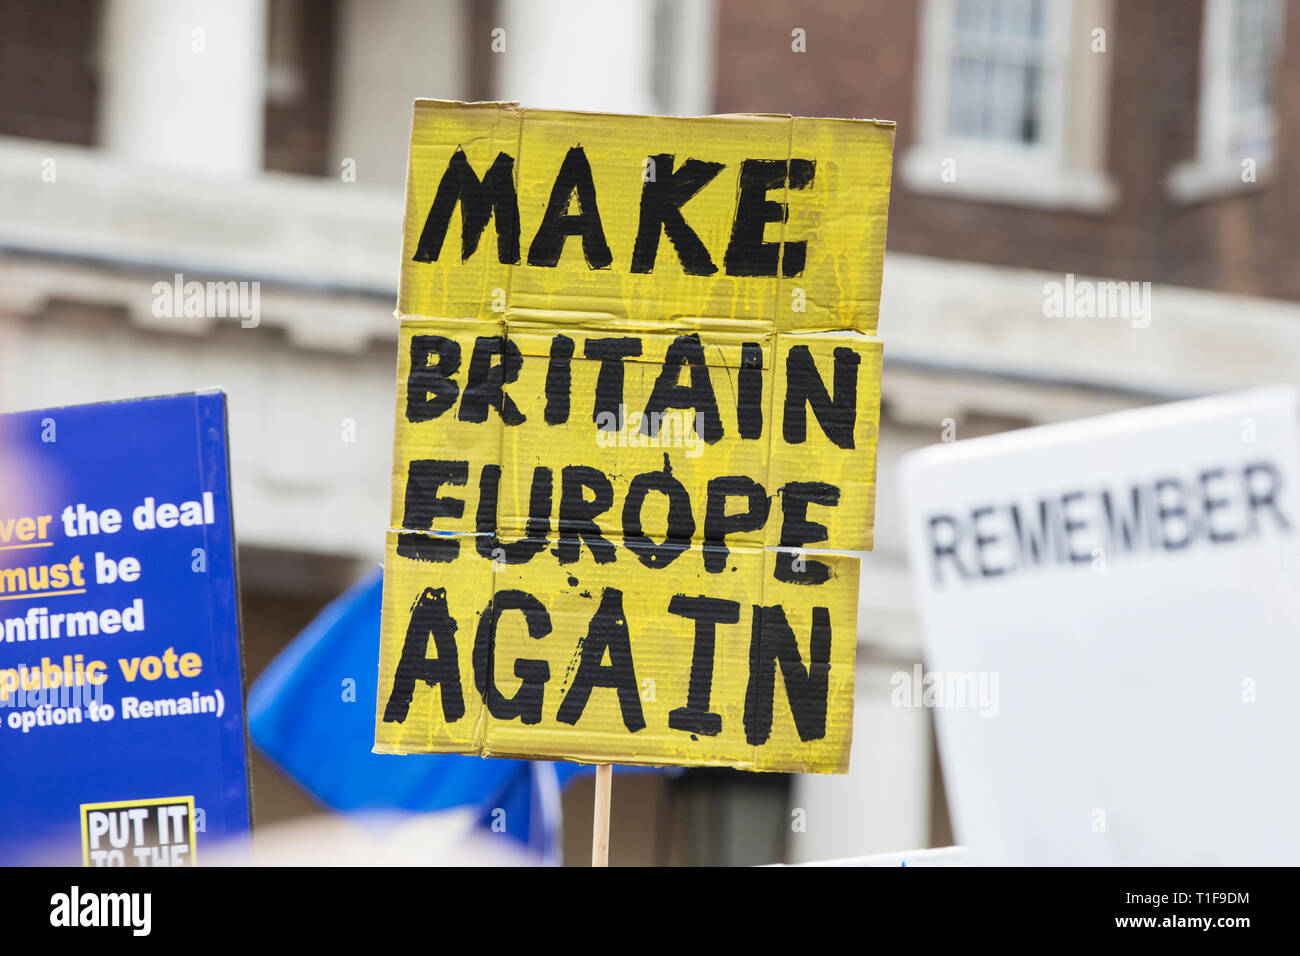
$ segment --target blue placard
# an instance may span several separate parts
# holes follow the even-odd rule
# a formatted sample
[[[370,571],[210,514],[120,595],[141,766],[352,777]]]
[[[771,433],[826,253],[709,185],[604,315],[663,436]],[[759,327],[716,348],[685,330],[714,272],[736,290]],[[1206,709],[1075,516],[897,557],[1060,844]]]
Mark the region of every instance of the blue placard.
[[[0,831],[0,864],[191,865],[216,846],[247,848],[250,817],[237,575],[234,556],[224,394],[211,392],[0,415]]]

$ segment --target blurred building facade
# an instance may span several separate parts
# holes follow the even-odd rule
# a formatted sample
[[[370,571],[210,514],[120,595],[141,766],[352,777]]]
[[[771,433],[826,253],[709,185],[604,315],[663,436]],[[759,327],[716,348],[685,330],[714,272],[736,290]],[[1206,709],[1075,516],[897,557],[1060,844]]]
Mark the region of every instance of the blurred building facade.
[[[888,118],[899,122],[880,330],[886,353],[875,551],[863,561],[853,772],[839,779],[693,771],[674,779],[620,779],[614,812],[613,861],[746,863],[823,859],[951,842],[928,712],[891,705],[892,679],[923,657],[901,541],[895,469],[900,454],[921,445],[1253,384],[1295,381],[1300,371],[1300,278],[1288,261],[1300,188],[1286,172],[1300,132],[1300,16],[1282,0],[921,0],[916,3],[711,0],[224,0],[0,0],[0,409],[9,410],[219,386],[227,389],[250,678],[336,593],[382,555],[391,459],[396,279],[411,98],[517,99],[531,106],[680,114],[745,111]],[[259,282],[259,316],[158,314],[155,283]],[[1065,282],[1151,283],[1146,309],[1093,319],[1052,314],[1045,289]],[[261,822],[309,812],[313,805],[259,760],[253,782]],[[580,862],[589,836],[590,790],[579,784],[566,800],[568,847]]]

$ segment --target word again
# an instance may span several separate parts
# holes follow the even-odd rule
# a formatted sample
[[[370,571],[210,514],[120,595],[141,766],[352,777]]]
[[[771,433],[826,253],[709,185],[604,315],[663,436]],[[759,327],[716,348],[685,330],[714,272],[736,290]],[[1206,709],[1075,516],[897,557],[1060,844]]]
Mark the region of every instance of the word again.
[[[755,606],[750,609],[749,678],[744,700],[743,729],[747,746],[763,746],[772,734],[775,675],[779,668],[799,738],[806,742],[826,736],[832,632],[829,608],[813,607],[808,660],[804,660],[783,606]],[[557,706],[555,719],[559,724],[578,725],[595,688],[614,689],[626,730],[633,733],[646,728],[623,590],[605,587],[584,638],[578,639],[577,665]],[[412,607],[401,656],[383,712],[384,722],[405,722],[418,682],[440,690],[443,719],[452,725],[467,717],[459,663],[458,624],[449,611],[446,588],[425,588]],[[521,614],[530,636],[541,640],[552,633],[552,618],[544,604],[525,590],[497,591],[479,618],[472,649],[475,686],[493,718],[519,721],[526,725],[541,724],[551,666],[544,660],[516,659],[512,671],[523,681],[512,697],[504,697],[494,679],[496,634],[503,614]],[[665,613],[693,621],[695,634],[687,698],[667,716],[668,728],[691,735],[718,736],[724,729],[721,715],[710,710],[718,627],[741,623],[741,603],[707,596],[676,595],[668,602]],[[431,641],[437,653],[427,657]]]

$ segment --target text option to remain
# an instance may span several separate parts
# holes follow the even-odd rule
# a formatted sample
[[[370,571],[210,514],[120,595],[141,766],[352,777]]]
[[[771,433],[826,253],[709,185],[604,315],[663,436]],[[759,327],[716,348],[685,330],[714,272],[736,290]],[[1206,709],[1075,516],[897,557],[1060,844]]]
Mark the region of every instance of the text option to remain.
[[[819,551],[868,550],[872,544],[882,348],[875,333],[893,124],[780,117],[721,117],[687,120],[524,111],[507,104],[420,103],[416,105],[406,223],[391,524],[388,538],[375,750],[390,753],[456,752],[647,764],[726,765],[752,770],[845,772],[851,741],[858,559]]]

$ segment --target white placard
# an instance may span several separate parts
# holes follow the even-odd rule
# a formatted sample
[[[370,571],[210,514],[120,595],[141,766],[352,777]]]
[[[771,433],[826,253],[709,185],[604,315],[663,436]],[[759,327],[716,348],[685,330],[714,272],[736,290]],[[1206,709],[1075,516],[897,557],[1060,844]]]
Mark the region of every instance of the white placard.
[[[1002,864],[1300,864],[1300,508],[1300,391],[1273,388],[1167,405],[926,448],[907,456],[900,467],[906,537],[926,643],[926,671],[895,678],[896,704],[934,706],[944,775],[957,841],[970,848],[971,862]]]

